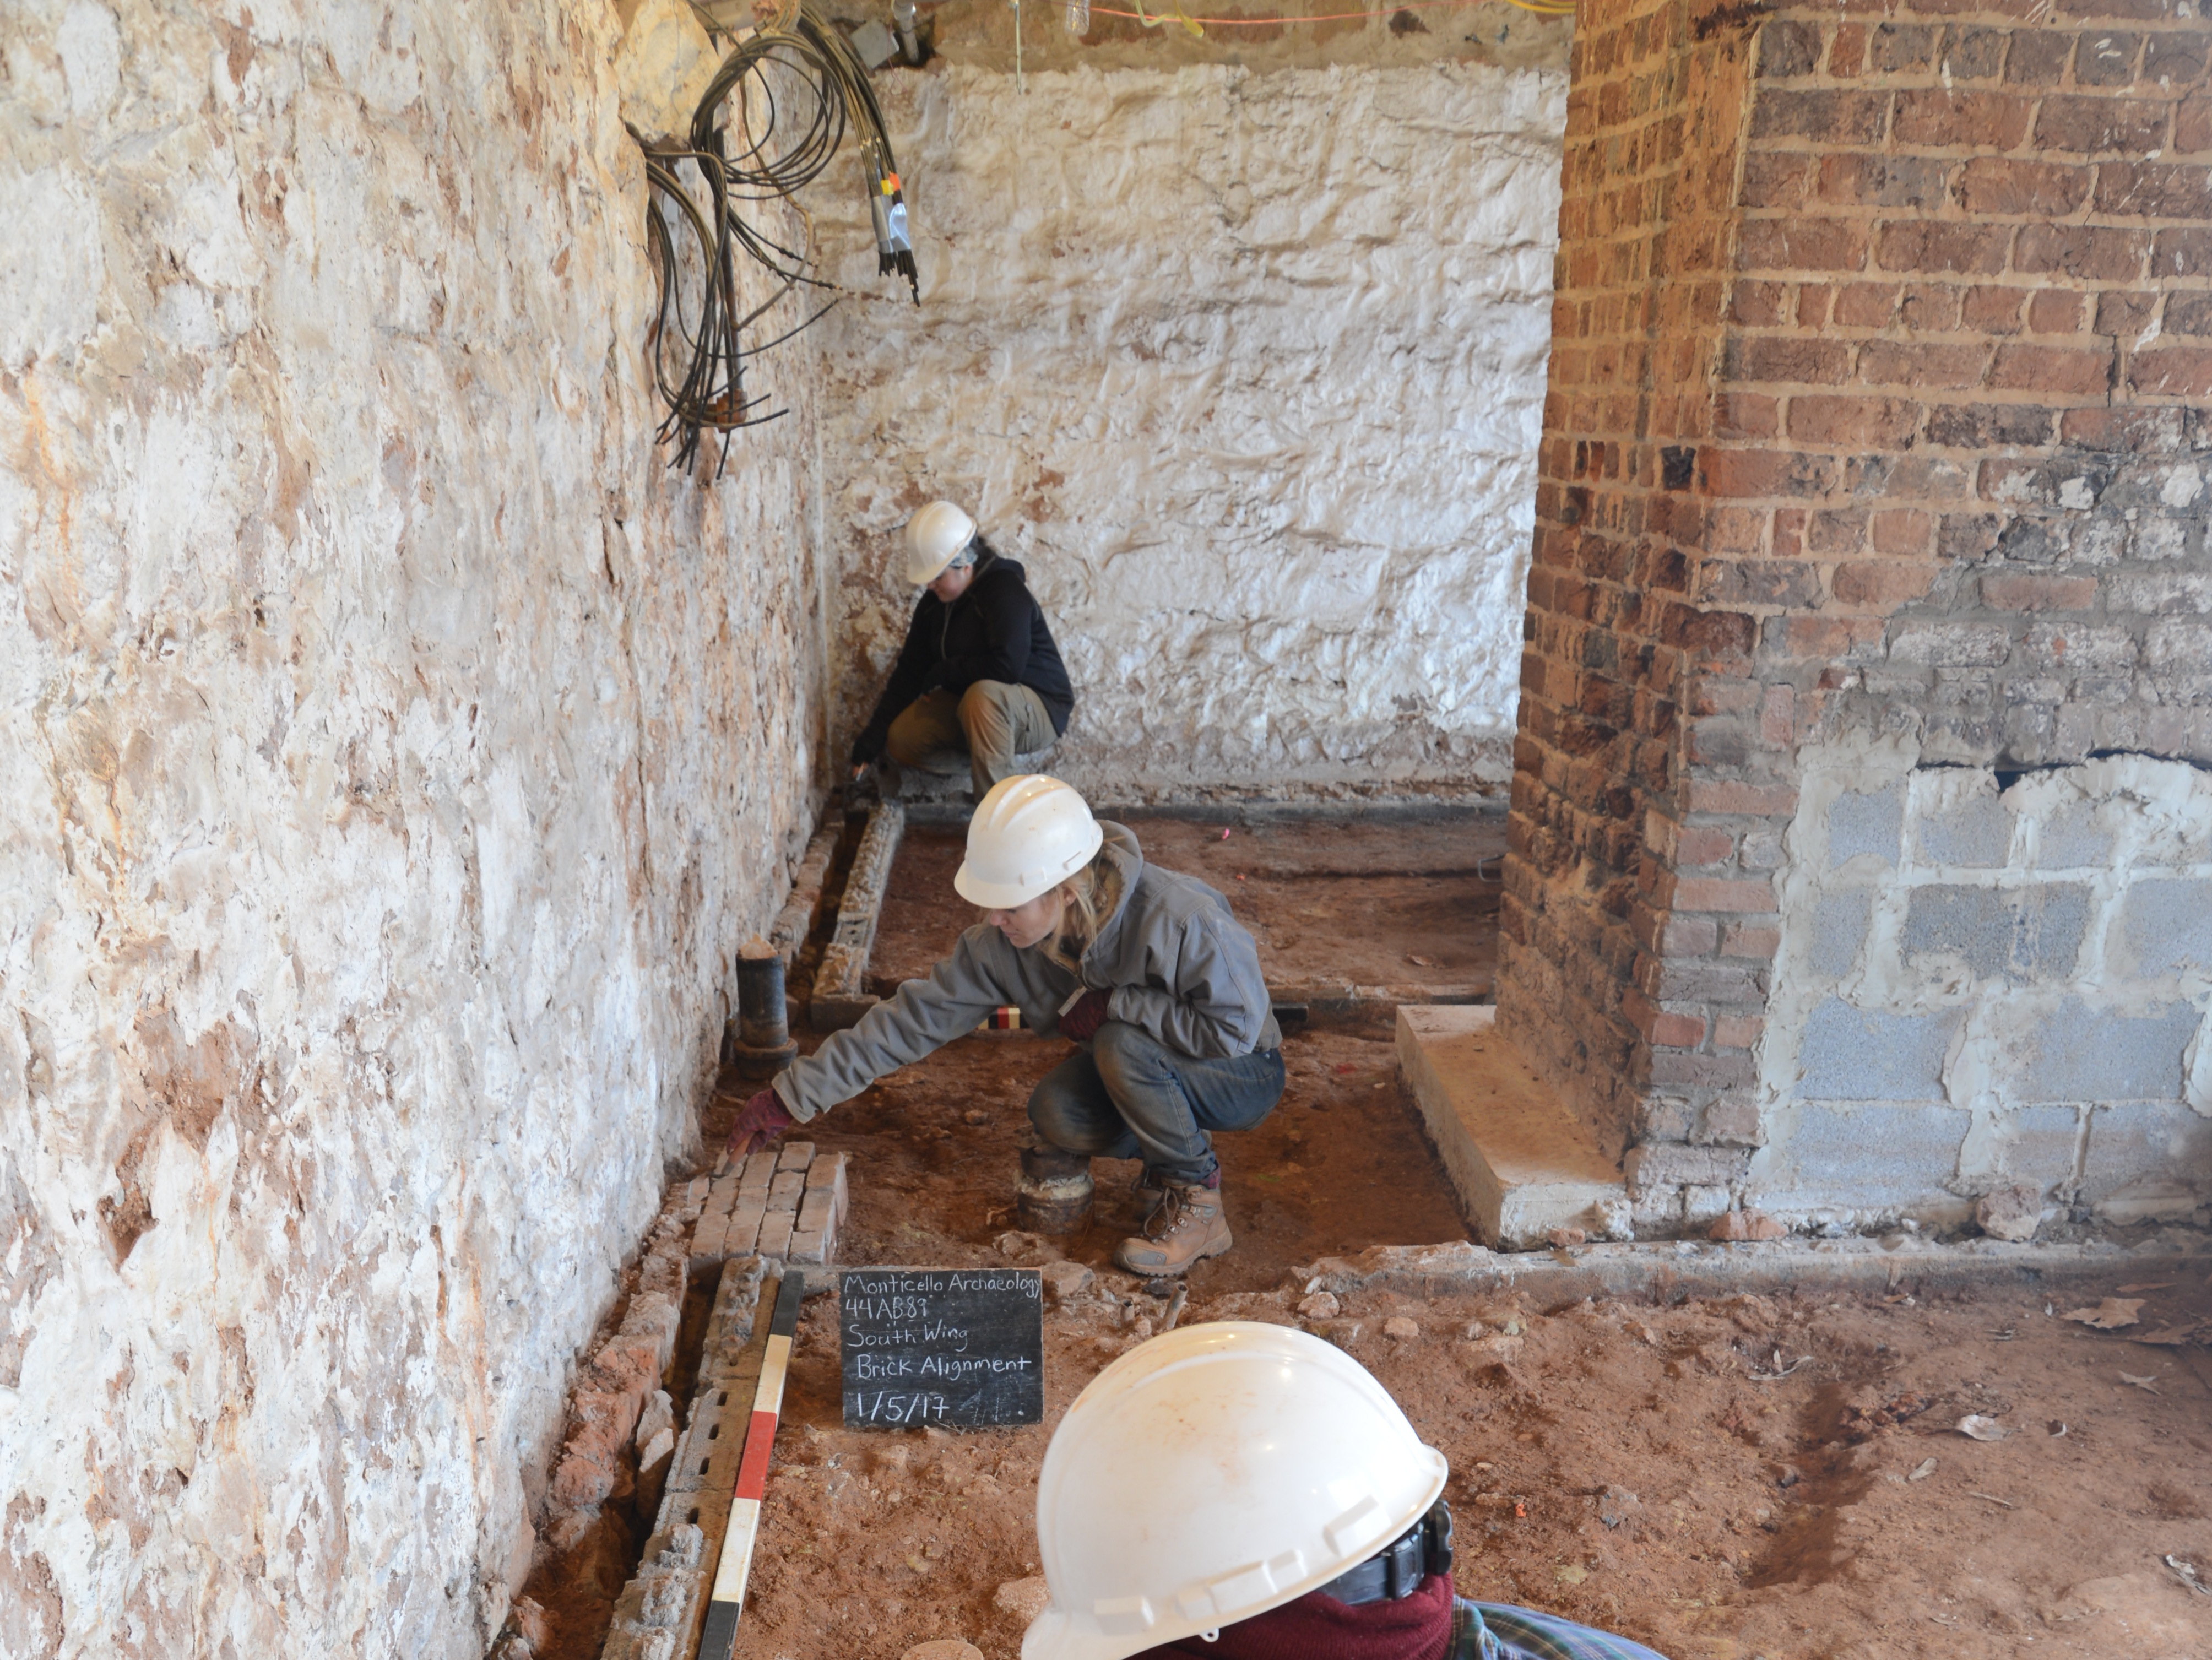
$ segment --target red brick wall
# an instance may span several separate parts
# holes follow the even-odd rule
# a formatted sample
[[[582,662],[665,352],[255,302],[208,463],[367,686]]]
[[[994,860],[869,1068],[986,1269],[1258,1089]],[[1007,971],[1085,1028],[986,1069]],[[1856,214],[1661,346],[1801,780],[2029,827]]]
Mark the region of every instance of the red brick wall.
[[[1784,682],[1801,731],[1851,719],[1911,722],[1931,758],[2011,767],[2074,761],[2104,748],[2212,761],[2212,634],[2200,620],[2212,603],[2203,537],[2212,488],[2190,485],[2212,444],[2212,28],[2169,0],[2063,0],[2039,26],[1937,0],[1911,9],[1784,13],[1762,27],[1717,433],[1699,471],[1710,496],[1731,499],[1729,541],[1709,543],[1702,595],[1759,618],[1767,678]]]
[[[1929,758],[2022,768],[2118,748],[2212,762],[2212,131],[2211,29],[2173,0],[2008,0],[2000,8],[1929,0],[1773,9],[1589,0],[1579,20],[1513,812],[1500,1020],[1581,1111],[1652,1181],[1726,1184],[1759,1137],[1751,1073],[1777,932],[1773,890],[1802,745],[1853,727],[1909,733]]]
[[[1691,592],[1705,516],[1690,471],[1712,433],[1711,380],[1719,369],[1751,42],[1730,9],[1673,0],[1599,0],[1580,15],[1572,61],[1550,373],[1524,648],[1504,928],[1500,1021],[1616,1152],[1646,1132],[1638,1104],[1650,1079],[1651,1033],[1673,1042],[1691,1034],[1634,986],[1638,964],[1662,947],[1649,895],[1644,831],[1650,810],[1670,812],[1698,714],[1683,701],[1706,678],[1750,687],[1748,619],[1699,605]]]

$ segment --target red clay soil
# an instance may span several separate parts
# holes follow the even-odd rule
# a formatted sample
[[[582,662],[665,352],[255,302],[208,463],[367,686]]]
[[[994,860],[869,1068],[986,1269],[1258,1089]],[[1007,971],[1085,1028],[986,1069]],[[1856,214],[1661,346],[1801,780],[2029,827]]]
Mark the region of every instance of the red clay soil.
[[[1680,1304],[1583,1304],[1548,1315],[1513,1297],[1348,1298],[1332,1329],[1451,1460],[1462,1594],[1538,1606],[1632,1636],[1676,1660],[2002,1660],[2043,1655],[2197,1660],[2212,1653],[2212,1600],[2190,1593],[2160,1560],[2168,1554],[2212,1569],[2209,1361],[2200,1350],[2151,1349],[2053,1319],[2038,1298],[2008,1295],[1922,1304],[1906,1286],[1893,1301],[1807,1293]],[[833,1299],[810,1303],[797,1346],[739,1653],[749,1660],[892,1660],[920,1641],[963,1637],[994,1660],[1017,1656],[1024,1614],[1001,1605],[998,1588],[1036,1573],[1032,1516],[1036,1476],[1052,1425],[1088,1378],[1149,1333],[1157,1303],[1122,1280],[1047,1311],[1047,1424],[982,1433],[842,1428]],[[1297,1292],[1197,1296],[1184,1317],[1297,1322]],[[1955,1431],[1968,1413],[1997,1419],[2008,1438],[1985,1445]],[[1417,1335],[1386,1335],[1390,1316],[1410,1319]],[[2147,1317],[2181,1310],[2156,1292]]]
[[[1488,987],[1492,978],[1504,826],[1501,817],[1465,817],[1433,822],[1306,821],[1230,825],[1152,815],[1132,816],[1128,823],[1149,861],[1200,877],[1224,892],[1259,945],[1270,985],[1279,988],[1317,982],[1409,987]],[[871,960],[872,989],[885,994],[902,979],[925,975],[977,915],[951,886],[964,844],[964,828],[910,824],[897,855]]]
[[[2148,1660],[2212,1657],[2212,1601],[2187,1592],[2159,1559],[2170,1553],[2212,1572],[2212,1356],[2091,1332],[2019,1293],[1923,1304],[1908,1281],[1888,1300],[1807,1292],[1780,1298],[1541,1308],[1522,1297],[1346,1297],[1335,1316],[1310,1322],[1372,1368],[1454,1467],[1462,1594],[1540,1606],[1635,1636],[1676,1660],[1869,1660],[2123,1653]],[[1094,1268],[1095,1290],[1048,1311],[1047,1424],[1036,1429],[955,1433],[842,1429],[833,1299],[815,1298],[801,1329],[740,1654],[752,1660],[894,1660],[915,1642],[957,1636],[1013,1660],[1023,1619],[994,1603],[998,1587],[1034,1573],[1034,1481],[1052,1423],[1096,1371],[1149,1333],[1165,1304],[1105,1264],[1129,1210],[1102,1161],[1100,1219],[1070,1240],[1007,1239],[1021,1110],[1030,1081],[1068,1051],[1058,1040],[967,1038],[816,1122],[813,1140],[854,1152],[854,1208],[842,1256],[848,1264],[963,1265],[1067,1257]],[[1285,1104],[1255,1131],[1218,1138],[1237,1249],[1193,1273],[1188,1319],[1300,1320],[1292,1266],[1368,1245],[1467,1237],[1396,1076],[1385,1025],[1294,1032]],[[2148,1290],[2140,1331],[2212,1310],[2203,1286]],[[1983,1444],[1954,1429],[1970,1412],[1997,1419],[2008,1438]],[[1418,1336],[1386,1335],[1392,1316],[1413,1319]]]
[[[1286,1085],[1283,1104],[1255,1128],[1216,1138],[1237,1250],[1194,1269],[1193,1290],[1272,1289],[1292,1266],[1377,1243],[1422,1243],[1470,1237],[1410,1101],[1399,1089],[1390,1028],[1379,1018],[1357,1026],[1334,1025],[1291,1031],[1284,1042]],[[971,1263],[1014,1223],[1013,1193],[1030,1088],[1073,1050],[1057,1037],[969,1037],[886,1079],[801,1130],[823,1148],[853,1153],[854,1207],[842,1251],[845,1262]],[[1058,1255],[1101,1267],[1134,1223],[1127,1196],[1139,1164],[1100,1159],[1092,1165],[1101,1199],[1090,1226],[1057,1243]]]
[[[1422,1300],[1376,1292],[1308,1307],[1291,1270],[1320,1256],[1468,1237],[1398,1078],[1388,1016],[1297,1028],[1285,1039],[1286,1099],[1259,1128],[1218,1139],[1237,1250],[1192,1273],[1185,1318],[1307,1323],[1369,1365],[1452,1464],[1462,1594],[1539,1606],[1636,1637],[1674,1660],[1984,1660],[2051,1654],[2189,1660],[2212,1657],[2212,1599],[2188,1592],[2160,1559],[2169,1554],[2212,1572],[2212,1356],[2088,1331],[2019,1292],[1924,1303],[1909,1280],[1889,1299],[1829,1294],[1543,1308],[1522,1294]],[[948,1266],[1068,1258],[1092,1268],[1092,1287],[1047,1310],[1047,1423],[994,1432],[842,1429],[833,1298],[811,1300],[799,1333],[738,1653],[748,1660],[895,1660],[916,1642],[958,1636],[999,1660],[1018,1655],[1025,1593],[999,1589],[1035,1574],[1034,1482],[1052,1425],[1091,1377],[1152,1331],[1167,1305],[1107,1264],[1132,1215],[1125,1190],[1135,1166],[1097,1163],[1101,1203],[1091,1226],[1062,1241],[1013,1235],[1012,1191],[1029,1088],[1069,1047],[1029,1036],[967,1038],[882,1082],[799,1133],[854,1157],[844,1263]],[[1245,884],[1204,860],[1209,825],[1139,824],[1163,863],[1208,874],[1261,929],[1273,976],[1395,976],[1362,899],[1386,882],[1470,883],[1444,855],[1469,826],[1391,826],[1359,878],[1277,873],[1352,868],[1353,836],[1325,861],[1296,840],[1280,862],[1244,861]],[[902,853],[878,963],[919,973],[969,916],[947,894],[959,836],[921,828]],[[536,1576],[530,1592],[557,1616],[540,1660],[595,1660],[623,1562],[586,1551]],[[1473,885],[1419,946],[1442,984],[1464,976],[1490,926]],[[1340,884],[1340,939],[1273,928],[1301,894]],[[2142,1290],[2142,1331],[2212,1311],[2205,1286]],[[2007,1438],[1984,1444],[1954,1428],[1970,1412],[1996,1419]],[[717,1146],[741,1097],[724,1095],[703,1127]],[[1417,879],[1404,847],[1409,830],[1437,837]]]
[[[2049,1654],[2199,1660],[2212,1655],[2212,1600],[2190,1594],[2160,1559],[2169,1554],[2212,1572],[2212,1356],[2128,1339],[2212,1310],[2203,1286],[2148,1288],[2139,1328],[2099,1335],[2019,1292],[1925,1303],[1908,1280],[1888,1300],[1805,1290],[1788,1298],[1542,1307],[1523,1294],[1421,1299],[1371,1292],[1302,1314],[1295,1265],[1377,1243],[1430,1243],[1466,1235],[1395,1076],[1387,1025],[1317,1025],[1289,1037],[1286,1101],[1257,1129],[1218,1139],[1237,1250],[1194,1272],[1185,1317],[1307,1323],[1369,1365],[1452,1464],[1462,1594],[1540,1606],[1634,1636],[1675,1660],[1978,1660]],[[918,1641],[964,1637],[993,1660],[1014,1660],[1025,1615],[999,1606],[999,1588],[1034,1574],[1034,1481],[1051,1426],[1085,1382],[1152,1330],[1166,1304],[1105,1264],[1129,1213],[1116,1166],[1100,1163],[1101,1216],[1066,1241],[1007,1235],[1026,1091],[1067,1046],[1028,1037],[964,1039],[817,1121],[805,1134],[854,1154],[854,1210],[842,1254],[847,1264],[962,1265],[1071,1257],[1094,1268],[1092,1288],[1047,1311],[1047,1424],[1002,1432],[848,1431],[841,1426],[834,1300],[814,1298],[801,1326],[739,1652],[749,1660],[894,1660]],[[559,1627],[540,1657],[593,1660],[622,1566],[583,1554],[532,1582]],[[1984,1444],[1955,1431],[1970,1412],[1997,1420],[2007,1438]],[[716,1141],[736,1106],[725,1096],[706,1125]]]

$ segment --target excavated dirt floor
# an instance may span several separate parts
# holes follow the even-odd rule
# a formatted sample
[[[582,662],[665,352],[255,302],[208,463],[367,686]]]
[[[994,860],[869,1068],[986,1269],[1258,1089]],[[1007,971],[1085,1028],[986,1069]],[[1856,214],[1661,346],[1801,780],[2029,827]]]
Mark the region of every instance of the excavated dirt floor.
[[[1270,985],[1279,988],[1321,982],[1486,989],[1492,983],[1504,826],[1502,816],[1456,817],[1432,821],[1303,821],[1232,824],[1133,812],[1126,820],[1148,860],[1201,878],[1225,894],[1259,946]],[[924,975],[976,913],[951,887],[965,842],[961,827],[909,824],[901,845],[871,959],[871,989],[887,994],[901,980]]]
[[[2063,1323],[2034,1297],[1989,1297],[1932,1305],[1808,1293],[1783,1298],[1575,1306],[1549,1314],[1512,1297],[1348,1297],[1334,1330],[1451,1460],[1462,1593],[1545,1608],[1634,1636],[1677,1660],[1894,1660],[2051,1654],[2190,1660],[2212,1654],[2212,1601],[2185,1590],[2162,1556],[2212,1565],[2210,1366],[2201,1351],[2152,1349]],[[1048,1424],[1036,1429],[962,1433],[842,1430],[832,1299],[810,1304],[797,1348],[740,1654],[761,1660],[892,1660],[915,1642],[959,1636],[996,1660],[1018,1655],[1025,1579],[1036,1572],[1031,1518],[1035,1481],[1051,1426],[1085,1381],[1148,1333],[1158,1303],[1110,1277],[1047,1315]],[[1293,1321],[1297,1295],[1283,1290],[1197,1296],[1184,1317]],[[1983,1444],[1953,1427],[1970,1412],[1997,1419],[2008,1438]],[[1411,1320],[1418,1335],[1386,1335],[1392,1316]],[[2202,1290],[2159,1308],[2206,1307]]]
[[[1368,1364],[1452,1463],[1462,1594],[1540,1606],[1628,1633],[1677,1660],[1844,1660],[2124,1654],[2143,1660],[2212,1657],[2212,1599],[2185,1590],[2162,1556],[2212,1567],[2212,1355],[2129,1339],[2212,1312],[2204,1285],[2144,1287],[2139,1326],[2106,1335],[2061,1319],[2069,1306],[2012,1291],[1928,1303],[1908,1280],[1887,1299],[1803,1289],[1790,1297],[1547,1306],[1526,1292],[1424,1299],[1376,1292],[1309,1305],[1292,1270],[1321,1256],[1467,1237],[1397,1073],[1388,1011],[1361,1019],[1317,1020],[1287,1035],[1285,1101],[1261,1127],[1218,1139],[1236,1250],[1194,1271],[1184,1321],[1243,1318],[1309,1324]],[[1047,1423],[1000,1432],[847,1431],[841,1425],[834,1298],[811,1299],[800,1329],[739,1652],[749,1660],[895,1660],[915,1643],[957,1636],[1013,1660],[1032,1588],[1034,1481],[1052,1426],[1085,1383],[1164,1319],[1166,1304],[1109,1266],[1135,1167],[1099,1163],[1100,1209],[1085,1231],[1053,1242],[1012,1233],[1016,1156],[1030,1085],[1068,1051],[1057,1039],[967,1037],[817,1121],[805,1134],[854,1158],[843,1263],[946,1266],[1073,1259],[1093,1269],[1092,1286],[1047,1310]],[[1216,881],[1263,940],[1272,977],[1456,983],[1488,972],[1494,885],[1480,882],[1468,825],[1390,826],[1387,836],[1288,838],[1270,859],[1269,830],[1138,821],[1148,853]],[[973,914],[948,894],[958,836],[925,828],[902,850],[876,964],[891,979],[921,971]],[[538,1656],[594,1660],[622,1572],[620,1529],[532,1582],[556,1628]],[[2006,1438],[1983,1444],[1955,1429],[1969,1413],[1996,1420]],[[707,1116],[708,1145],[718,1145],[740,1098],[724,1094]]]
[[[2159,1560],[2167,1553],[2212,1569],[2212,1356],[2091,1332],[2017,1293],[1924,1304],[1906,1282],[1891,1299],[1825,1295],[1545,1309],[1530,1298],[1352,1296],[1316,1325],[1371,1367],[1453,1465],[1464,1594],[1539,1605],[1630,1633],[1678,1660],[1866,1660],[2115,1652],[2193,1660],[2212,1654],[2212,1598],[2192,1597]],[[1022,1619],[995,1604],[999,1587],[1034,1573],[1033,1485],[1052,1422],[1096,1371],[1149,1333],[1165,1305],[1106,1262],[1130,1214],[1113,1165],[1100,1164],[1102,1215],[1071,1240],[1008,1239],[1015,1140],[1028,1082],[1066,1052],[1057,1040],[968,1038],[817,1122],[815,1141],[853,1152],[857,1183],[846,1262],[969,1265],[1067,1256],[1097,1270],[1095,1290],[1048,1311],[1048,1423],[1039,1429],[949,1434],[842,1429],[833,1300],[811,1302],[799,1338],[741,1654],[760,1660],[893,1660],[914,1643],[955,1635],[1013,1660]],[[1238,1250],[1195,1271],[1185,1319],[1300,1320],[1293,1265],[1369,1244],[1465,1237],[1395,1073],[1381,1022],[1294,1033],[1285,1104],[1255,1132],[1219,1138]],[[2139,1331],[2212,1312],[2203,1286],[2143,1289]],[[1978,1444],[1954,1427],[1971,1412],[1997,1419],[2008,1438]],[[1382,1323],[1402,1315],[1419,1335],[1392,1338]]]

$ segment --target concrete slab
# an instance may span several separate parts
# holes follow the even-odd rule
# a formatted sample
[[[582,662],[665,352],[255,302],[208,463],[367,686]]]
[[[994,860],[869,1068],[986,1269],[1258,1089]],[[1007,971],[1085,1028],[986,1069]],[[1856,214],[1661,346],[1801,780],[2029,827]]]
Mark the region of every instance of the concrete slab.
[[[1401,1065],[1470,1224],[1493,1246],[1521,1250],[1545,1243],[1554,1228],[1591,1227],[1601,1205],[1626,1203],[1624,1178],[1506,1039],[1494,1031],[1495,1008],[1483,1006],[1401,1006],[1397,1012],[1397,1040]]]

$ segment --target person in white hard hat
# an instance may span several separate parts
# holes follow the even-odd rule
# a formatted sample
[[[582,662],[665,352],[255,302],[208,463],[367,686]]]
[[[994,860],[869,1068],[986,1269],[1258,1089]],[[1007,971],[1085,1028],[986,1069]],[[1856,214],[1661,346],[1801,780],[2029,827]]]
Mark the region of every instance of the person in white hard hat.
[[[1097,820],[1074,788],[1045,775],[1005,779],[988,794],[972,818],[955,888],[987,915],[962,934],[950,957],[785,1071],[747,1104],[730,1139],[740,1153],[855,1095],[877,1079],[977,1028],[998,1006],[1017,1006],[1026,1025],[1073,1039],[1079,1049],[1037,1084],[1028,1105],[1034,1135],[1068,1155],[1086,1182],[1089,1158],[1142,1158],[1153,1204],[1140,1235],[1121,1240],[1115,1260],[1132,1273],[1174,1275],[1231,1247],[1211,1133],[1251,1128],[1274,1109],[1285,1085],[1279,1037],[1254,941],[1221,894],[1200,881],[1148,864],[1127,827]]]
[[[905,528],[906,575],[921,589],[900,654],[869,721],[852,745],[851,762],[855,781],[887,754],[897,764],[942,775],[969,768],[976,800],[1013,771],[1016,756],[1045,750],[1065,732],[1074,704],[1071,683],[1042,612],[1026,585],[1023,565],[997,554],[968,514],[951,502],[938,501],[916,512]]]
[[[1141,1344],[1101,1372],[1072,1404],[1051,1438],[1039,1478],[1036,1535],[1050,1602],[1025,1632],[1021,1660],[1663,1660],[1642,1645],[1524,1608],[1457,1598],[1454,1589],[1446,1458],[1421,1439],[1381,1383],[1340,1349],[1297,1329],[1239,1321],[1187,1326]]]

